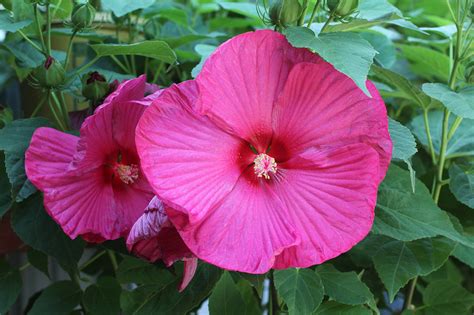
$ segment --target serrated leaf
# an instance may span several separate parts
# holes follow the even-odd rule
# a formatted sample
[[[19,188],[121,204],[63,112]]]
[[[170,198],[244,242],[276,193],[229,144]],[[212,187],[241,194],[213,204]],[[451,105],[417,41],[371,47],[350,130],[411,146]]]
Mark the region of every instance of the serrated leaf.
[[[327,301],[322,304],[316,311],[313,315],[371,315],[373,314],[370,310],[365,307],[360,305],[356,306],[347,305],[338,303],[334,301]]]
[[[429,192],[422,182],[416,179],[415,186],[415,194],[411,190],[411,181],[409,172],[406,171],[395,165],[391,165],[384,180],[379,187],[376,215],[373,227],[372,232],[385,235],[403,241],[410,241],[423,238],[441,235],[470,247],[474,247],[474,239],[461,234],[453,226],[447,213],[439,208],[433,201]]]
[[[474,209],[474,162],[470,162],[462,163],[454,163],[450,166],[449,171],[449,179],[450,177],[449,187],[451,191],[458,201],[466,205],[472,209]]]
[[[422,87],[423,91],[429,96],[439,101],[447,108],[452,112],[458,116],[470,119],[474,119],[474,87],[467,87],[457,92],[453,91],[447,86],[443,84],[439,83],[425,83]]]
[[[33,248],[56,258],[63,268],[67,271],[71,271],[75,269],[84,249],[85,244],[81,239],[71,240],[51,218],[47,214],[43,206],[43,201],[40,195],[36,194],[26,200],[17,206],[12,213],[11,222],[12,228],[22,241]]]
[[[393,143],[393,147],[392,158],[401,160],[406,161],[410,159],[417,151],[415,138],[409,129],[401,124],[397,121],[391,118],[388,119],[389,125],[389,132]]]
[[[459,285],[445,280],[430,282],[424,291],[423,296],[424,308],[423,313],[427,315],[453,315],[468,314],[470,309],[474,306],[474,295]]]
[[[155,0],[101,0],[102,8],[105,10],[110,10],[118,17],[123,16],[131,12],[139,9],[143,9],[148,7],[155,3]]]
[[[9,264],[2,260],[0,260],[0,314],[8,313],[7,312],[16,300],[21,290],[22,285],[22,281],[20,273],[18,269],[12,268]]]
[[[151,58],[159,60],[168,63],[172,64],[176,62],[176,54],[169,46],[165,41],[155,40],[150,40],[137,43],[129,44],[97,44],[89,46],[96,52],[96,54],[101,57],[103,56],[124,55],[137,55]]]
[[[324,289],[320,277],[315,271],[308,269],[290,268],[292,269],[280,270],[274,270],[274,283],[279,294],[285,302],[288,308],[289,314],[310,314],[314,312],[321,303],[324,295]]]
[[[288,40],[294,47],[303,48],[307,48],[319,54],[325,60],[333,65],[336,69],[350,77],[355,83],[365,94],[370,95],[366,87],[367,76],[374,57],[377,53],[370,44],[359,35],[355,33],[323,33],[318,36],[310,29],[303,27],[288,27],[284,32]]]
[[[28,313],[28,315],[60,314],[68,314],[80,303],[82,295],[82,291],[76,284],[71,281],[60,281],[54,283],[45,289],[33,305],[32,309]]]
[[[365,304],[373,300],[373,296],[368,287],[360,280],[355,272],[339,272],[336,268],[329,264],[323,264],[316,270],[321,278],[324,288],[325,294],[335,301],[345,304],[354,305]]]
[[[120,296],[122,289],[117,280],[111,277],[101,277],[96,284],[91,285],[85,290],[82,301],[88,313],[88,314],[105,315],[109,314],[112,315],[120,314]]]
[[[210,315],[246,314],[242,309],[242,306],[246,304],[231,276],[228,272],[224,272],[220,279],[213,290],[211,295],[209,299],[209,309]]]
[[[446,153],[448,158],[459,156],[470,156],[474,155],[474,120],[468,119],[463,119],[452,138],[448,141]],[[436,153],[439,154],[441,143],[443,112],[441,111],[430,111],[428,115],[428,122],[430,126],[430,130],[432,137],[433,146]],[[429,147],[423,120],[423,115],[419,115],[412,120],[409,126],[413,133],[425,148]],[[455,118],[454,115],[450,115],[448,130],[454,122]]]

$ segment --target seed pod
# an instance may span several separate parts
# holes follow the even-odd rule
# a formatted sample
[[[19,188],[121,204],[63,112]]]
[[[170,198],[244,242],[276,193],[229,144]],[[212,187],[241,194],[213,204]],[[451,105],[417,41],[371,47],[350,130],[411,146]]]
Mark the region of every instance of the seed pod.
[[[44,63],[33,70],[33,76],[38,85],[42,87],[47,89],[56,88],[60,86],[64,83],[65,77],[65,71],[61,63],[54,59],[54,58],[50,56],[46,58]]]
[[[96,104],[107,96],[109,92],[109,85],[106,80],[105,77],[96,71],[85,74],[82,78],[82,94],[86,99],[91,101],[94,104]]]
[[[75,30],[82,30],[82,29],[90,27],[94,21],[96,11],[94,7],[90,4],[88,3],[84,3],[86,4],[79,4],[75,6],[71,14],[71,21],[72,25]]]
[[[356,11],[359,5],[359,0],[328,0],[327,3],[328,9],[336,15],[337,17],[342,18],[350,15]]]
[[[290,25],[294,25],[298,20],[303,12],[303,7],[299,0],[277,0],[272,3],[269,12],[269,16],[272,24],[278,26],[285,27]]]

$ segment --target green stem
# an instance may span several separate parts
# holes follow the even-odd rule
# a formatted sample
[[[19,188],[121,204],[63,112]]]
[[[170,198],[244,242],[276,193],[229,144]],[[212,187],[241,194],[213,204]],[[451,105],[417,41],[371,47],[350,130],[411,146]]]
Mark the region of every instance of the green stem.
[[[51,53],[51,21],[50,8],[49,1],[46,5],[46,18],[47,36],[47,53],[50,57]]]
[[[101,257],[107,252],[105,251],[101,251],[103,252],[100,252],[96,255],[87,261],[79,267],[79,270],[83,270],[84,269],[91,264]]]
[[[64,68],[67,72],[67,69],[70,57],[72,50],[73,42],[75,35],[76,37],[77,31],[78,30],[74,30],[70,37],[68,46],[66,56],[64,66]]]
[[[115,254],[112,250],[107,250],[107,252],[110,258],[114,271],[117,271],[118,267],[118,264],[116,259]]]
[[[333,19],[335,15],[334,11],[332,12],[331,13],[329,17],[321,29],[320,33],[323,33],[326,28]]]
[[[28,262],[26,263],[22,266],[19,268],[20,273],[21,272],[25,270],[31,266],[32,265]]]
[[[309,20],[307,24],[307,28],[309,28],[311,25],[313,21],[320,4],[321,0],[317,0],[317,2],[316,2],[312,12]]]
[[[59,100],[55,93],[56,92],[51,92],[51,95],[58,109],[61,114],[63,119],[63,123],[66,128],[67,130],[69,126],[69,120],[68,111],[64,102],[62,104]]]
[[[309,2],[307,1],[305,1],[303,5],[304,5],[303,10],[303,12],[302,12],[300,17],[298,21],[298,26],[302,26],[304,24],[304,20],[309,6]]]
[[[445,163],[446,159],[446,152],[448,140],[448,131],[449,119],[450,113],[448,109],[445,109],[444,112],[442,129],[441,148],[440,147],[439,161],[437,171],[437,181],[433,195],[433,198],[436,203],[438,203],[440,193],[442,185],[444,168]]]
[[[30,117],[32,118],[35,117],[40,110],[43,106],[46,100],[46,94],[40,101],[38,105],[35,108],[33,112]]]
[[[457,116],[449,131],[448,136],[448,141],[452,138],[457,129],[460,125],[463,119],[462,117]]]
[[[18,30],[18,33],[30,44],[37,50],[43,54],[44,54],[44,51],[35,43],[21,30]]]
[[[131,69],[126,66],[116,57],[112,55],[110,57],[124,72],[129,73],[131,72]]]
[[[425,130],[427,135],[429,147],[429,149],[432,161],[433,164],[436,165],[436,158],[433,144],[428,117],[428,110],[424,108],[423,115]]]
[[[79,74],[94,64],[94,63],[101,57],[97,56],[95,57],[90,61],[81,67],[76,71],[74,72],[78,74]]]
[[[59,118],[56,112],[56,111],[52,105],[51,98],[51,94],[52,94],[51,90],[48,90],[47,93],[47,102],[51,112],[53,115],[58,126],[61,130],[62,131],[66,131],[66,129],[62,122]]]
[[[42,30],[41,25],[39,19],[37,4],[35,2],[34,7],[35,23],[37,27],[38,35],[40,39],[42,45],[42,49],[43,53],[46,52],[47,48],[46,47]]]
[[[419,277],[415,277],[412,281],[410,287],[409,292],[406,303],[406,309],[412,310],[416,309],[415,308],[412,302],[416,285],[418,278]]]

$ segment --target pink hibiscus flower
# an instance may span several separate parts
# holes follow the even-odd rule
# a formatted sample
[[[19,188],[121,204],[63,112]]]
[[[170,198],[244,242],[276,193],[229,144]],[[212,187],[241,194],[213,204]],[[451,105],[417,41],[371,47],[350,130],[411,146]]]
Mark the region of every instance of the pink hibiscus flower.
[[[133,224],[140,216],[153,196],[150,186],[142,173],[136,149],[134,132],[138,121],[145,109],[157,95],[157,93],[144,98],[146,85],[144,75],[142,77],[124,82],[105,100],[103,105],[97,108],[94,114],[86,119],[80,130],[80,138],[51,128],[40,128],[35,131],[25,157],[26,174],[32,183],[44,193],[44,204],[47,212],[72,239],[80,235],[89,242],[99,242],[116,239],[127,235]]]
[[[178,288],[181,292],[189,283],[193,277],[197,267],[197,260],[184,243],[175,228],[171,223],[168,218],[165,211],[165,205],[155,196],[146,208],[144,213],[133,226],[127,240],[127,247],[130,252],[142,258],[151,262],[155,262],[161,258],[166,266],[170,266],[175,262],[182,259],[184,262],[183,278]]]
[[[143,169],[155,193],[171,208],[165,210],[188,247],[199,258],[223,268],[251,273],[264,273],[271,268],[306,267],[324,262],[348,250],[365,237],[372,225],[378,185],[384,177],[390,161],[392,146],[388,131],[387,115],[383,101],[372,83],[366,82],[372,98],[367,97],[351,80],[308,50],[293,48],[281,34],[267,30],[239,35],[221,45],[207,61],[197,79],[172,86],[162,93],[145,112],[137,127],[137,147]]]

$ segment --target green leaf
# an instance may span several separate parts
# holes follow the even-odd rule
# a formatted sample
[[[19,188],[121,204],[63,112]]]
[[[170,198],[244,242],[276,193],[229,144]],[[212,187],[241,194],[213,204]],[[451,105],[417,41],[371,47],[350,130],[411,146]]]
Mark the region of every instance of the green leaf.
[[[71,281],[60,281],[54,283],[45,289],[34,303],[32,308],[28,313],[28,315],[42,315],[46,314],[50,315],[61,314],[68,314],[80,303],[82,295],[82,291],[76,284]]]
[[[379,187],[376,215],[372,232],[385,235],[403,241],[410,241],[423,238],[440,235],[474,248],[474,238],[467,237],[459,233],[453,226],[447,213],[443,211],[434,203],[428,190],[417,178],[415,185],[416,194],[411,191],[411,181],[409,172],[402,169],[395,165],[391,165],[384,180]]]
[[[32,20],[26,20],[15,22],[8,12],[6,11],[0,11],[0,29],[5,31],[8,32],[12,32],[12,33],[22,29],[32,23]]]
[[[166,42],[158,40],[151,40],[142,42],[130,44],[96,44],[90,46],[96,53],[99,57],[105,56],[124,55],[137,55],[151,58],[159,60],[168,63],[172,64],[176,62],[176,54],[169,46]]]
[[[52,18],[55,19],[69,19],[73,8],[73,2],[68,0],[50,0],[51,13],[50,13]]]
[[[315,271],[308,269],[290,268],[292,269],[280,270],[274,270],[274,280],[276,288],[279,294],[285,302],[288,307],[289,314],[310,314],[314,312],[321,303],[324,295],[324,289],[320,277]]]
[[[93,284],[88,287],[85,292],[83,296],[83,303],[89,315],[90,314],[104,315],[109,314],[114,315],[120,313],[120,296],[122,289],[117,280],[111,277],[101,277],[97,282],[97,284]]]
[[[425,83],[422,87],[423,91],[432,98],[436,99],[442,103],[447,108],[452,112],[458,116],[465,118],[474,119],[474,87],[468,87],[463,89],[458,92],[453,91],[447,86],[443,84],[439,83]]]
[[[171,274],[169,270],[162,267],[161,268],[157,266],[142,260],[128,256],[125,256],[119,265],[117,272],[117,280],[122,284],[134,283],[143,284],[152,284],[159,288],[164,287],[176,280],[176,277]]]
[[[388,119],[389,125],[389,132],[393,143],[393,147],[392,158],[400,160],[407,161],[417,152],[415,139],[413,135],[408,128],[404,126],[397,121],[391,118]]]
[[[212,45],[200,44],[199,44],[195,46],[195,51],[201,56],[201,60],[200,61],[192,70],[191,74],[194,79],[198,75],[202,68],[207,58],[214,52],[217,47]]]
[[[396,52],[395,47],[391,40],[387,36],[383,34],[378,32],[371,31],[369,32],[361,32],[360,35],[363,39],[367,40],[371,45],[378,53],[375,57],[376,62],[385,68],[389,68],[395,63],[396,59]]]
[[[474,209],[474,161],[463,163],[454,163],[450,166],[449,171],[449,179],[450,177],[449,187],[451,191],[457,200],[471,208]]]
[[[410,63],[410,68],[414,73],[427,80],[432,81],[436,80],[443,82],[447,82],[449,78],[449,66],[450,60],[448,56],[435,50],[421,46],[398,44],[397,48],[401,49],[403,55]]]
[[[326,33],[320,34],[318,38],[313,31],[304,27],[288,27],[284,33],[288,40],[294,47],[303,48],[307,48],[319,54],[325,60],[333,65],[336,69],[350,77],[359,88],[363,90],[365,94],[370,95],[366,87],[367,76],[374,57],[377,53],[370,44],[359,35],[355,33]]]
[[[448,259],[444,265],[440,268],[424,277],[422,279],[429,283],[430,282],[442,280],[448,280],[452,282],[460,284],[464,280],[463,276],[454,263],[450,260]],[[459,246],[460,245],[457,245],[455,251]]]
[[[321,278],[324,288],[325,294],[335,301],[345,304],[353,305],[366,304],[373,300],[374,298],[368,287],[361,281],[355,272],[339,272],[336,268],[329,264],[325,264],[317,268],[317,272]]]
[[[2,187],[0,190],[0,220],[4,214],[9,210],[12,203],[11,192],[11,188],[9,180],[6,171],[4,161],[4,156],[2,152],[0,152],[0,187]]]
[[[209,299],[209,311],[211,315],[245,314],[242,310],[242,306],[245,305],[245,301],[239,291],[231,276],[228,272],[224,272],[220,279],[213,290],[211,295]]]
[[[2,314],[7,313],[10,308],[16,300],[19,295],[21,291],[22,283],[20,272],[16,269],[12,268],[9,264],[2,260],[0,260],[0,313]]]
[[[376,80],[388,85],[392,87],[398,91],[402,93],[401,97],[412,101],[416,104],[422,108],[428,108],[431,103],[430,97],[425,94],[416,86],[411,82],[402,76],[390,70],[379,67],[374,65],[371,69],[375,76],[376,76]]]
[[[155,0],[101,0],[103,10],[110,10],[118,17],[120,17],[139,9],[143,9],[148,7],[155,3]]]
[[[474,268],[474,249],[464,245],[460,244],[456,248],[453,254],[455,257],[464,263],[472,268]]]
[[[448,141],[446,153],[448,158],[451,158],[459,156],[470,156],[474,155],[474,120],[468,119],[463,119],[463,120],[457,129],[455,135]],[[439,154],[441,143],[443,112],[441,111],[430,111],[428,115],[428,121],[432,137],[433,145],[435,152]],[[423,115],[419,115],[412,120],[409,126],[413,133],[425,148],[428,148],[428,142],[423,120]],[[448,130],[454,122],[455,118],[454,115],[450,115]]]
[[[260,306],[261,300],[260,301],[261,296],[259,292],[257,297],[253,288],[249,282],[243,279],[237,282],[237,287],[244,301],[244,305],[245,307],[243,313],[248,314],[262,314],[262,310]]]
[[[42,252],[36,250],[32,248],[30,248],[27,253],[28,260],[30,264],[40,271],[44,273],[48,278],[50,277],[49,272],[49,265],[48,256]]]
[[[56,258],[63,268],[67,271],[71,271],[75,269],[84,249],[84,243],[79,237],[75,240],[71,240],[49,216],[43,207],[43,201],[40,195],[36,194],[16,206],[12,214],[11,221],[12,228],[22,241],[33,248]]]
[[[315,315],[371,315],[373,314],[370,310],[365,307],[360,305],[356,306],[347,305],[338,303],[334,301],[325,302],[316,310]]]
[[[236,13],[256,20],[260,20],[259,15],[257,9],[257,5],[253,3],[237,2],[217,1],[217,2],[224,10]],[[263,24],[263,22],[260,23]]]
[[[451,315],[470,314],[469,310],[474,306],[474,295],[462,287],[458,284],[444,280],[429,283],[424,292],[423,295],[424,308],[423,313],[428,315]]]

